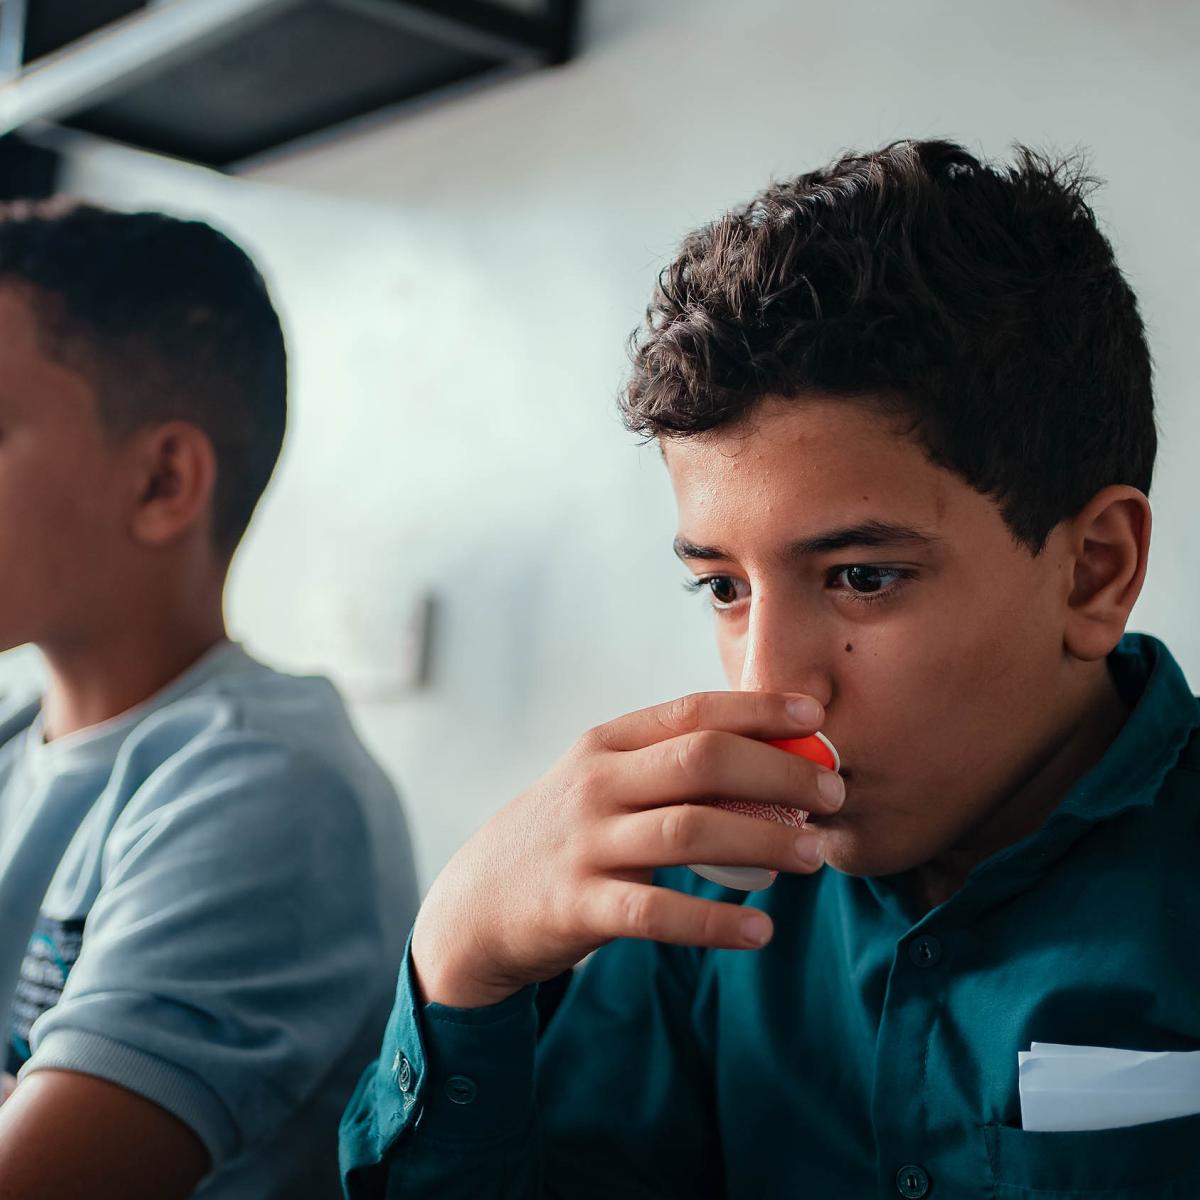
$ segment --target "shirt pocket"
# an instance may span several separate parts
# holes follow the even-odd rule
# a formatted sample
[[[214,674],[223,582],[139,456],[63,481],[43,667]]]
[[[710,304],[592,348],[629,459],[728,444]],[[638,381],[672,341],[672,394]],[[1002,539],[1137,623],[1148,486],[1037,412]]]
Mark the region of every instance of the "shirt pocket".
[[[1093,1196],[1107,1200],[1195,1200],[1200,1194],[1200,1114],[1133,1126],[1095,1131],[1035,1132],[998,1124],[985,1125],[983,1132],[997,1200],[1063,1200]]]

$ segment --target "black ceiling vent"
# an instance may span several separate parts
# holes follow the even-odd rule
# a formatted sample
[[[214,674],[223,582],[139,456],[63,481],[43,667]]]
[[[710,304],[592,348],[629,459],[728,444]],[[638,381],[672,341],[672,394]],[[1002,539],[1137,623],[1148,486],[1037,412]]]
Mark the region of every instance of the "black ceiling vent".
[[[503,73],[562,63],[570,56],[579,0],[61,0],[0,0],[0,135],[49,121],[223,169],[378,109],[420,99]]]
[[[146,0],[26,0],[23,43],[20,48],[20,59],[25,63],[44,57],[113,22],[146,7]]]
[[[60,165],[59,155],[51,149],[28,144],[15,135],[0,137],[0,201],[47,198],[56,192]]]

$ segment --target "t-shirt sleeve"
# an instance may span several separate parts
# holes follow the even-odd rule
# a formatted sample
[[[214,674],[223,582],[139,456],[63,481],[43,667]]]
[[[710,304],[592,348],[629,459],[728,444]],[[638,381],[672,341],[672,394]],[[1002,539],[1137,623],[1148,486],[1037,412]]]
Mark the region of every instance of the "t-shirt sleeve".
[[[407,954],[381,1056],[364,1075],[341,1123],[341,1161],[346,1193],[352,1200],[459,1200],[487,1196],[495,1200],[545,1200],[619,1196],[633,1200],[700,1200],[725,1194],[714,1117],[708,994],[700,978],[700,951],[624,939],[603,948],[579,971],[539,1041],[534,989],[527,988],[498,1005],[469,1011],[421,1004]]]
[[[350,785],[335,771],[291,747],[248,734],[225,733],[191,746],[153,771],[124,808],[103,846],[102,887],[86,921],[82,948],[57,1005],[37,1020],[25,1072],[54,1067],[99,1076],[153,1100],[188,1124],[207,1146],[215,1166],[276,1132],[346,1050],[378,996],[379,920],[365,823]]]

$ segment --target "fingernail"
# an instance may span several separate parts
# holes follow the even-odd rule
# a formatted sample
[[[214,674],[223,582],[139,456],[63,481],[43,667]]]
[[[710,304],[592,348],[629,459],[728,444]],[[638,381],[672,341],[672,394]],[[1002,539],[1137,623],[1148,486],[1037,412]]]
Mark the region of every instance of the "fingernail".
[[[833,771],[821,770],[818,775],[817,786],[818,793],[827,806],[834,809],[840,808],[845,801],[845,785],[842,777]]]
[[[746,944],[756,947],[762,947],[771,937],[771,926],[768,918],[762,913],[754,912],[746,914],[742,919],[741,928],[742,937]]]
[[[824,860],[824,846],[819,838],[811,834],[797,836],[795,840],[795,851],[797,859],[802,866],[814,869],[820,866]]]
[[[791,699],[786,702],[786,709],[790,718],[800,725],[806,727],[814,727],[820,724],[823,716],[823,709],[819,702],[810,697],[804,696]]]

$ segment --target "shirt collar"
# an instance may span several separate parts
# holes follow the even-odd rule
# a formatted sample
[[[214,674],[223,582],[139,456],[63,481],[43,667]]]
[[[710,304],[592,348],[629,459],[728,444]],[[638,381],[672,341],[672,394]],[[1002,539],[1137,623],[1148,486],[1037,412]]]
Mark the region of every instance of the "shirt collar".
[[[1177,662],[1163,643],[1146,634],[1127,635],[1109,657],[1109,668],[1122,695],[1134,707],[1101,761],[1079,779],[1053,814],[1051,822],[1074,819],[1092,823],[1109,818],[1134,807],[1153,804],[1169,772],[1174,768],[1191,737],[1200,726],[1200,705]]]
[[[1108,665],[1123,699],[1132,706],[1128,718],[1100,760],[1077,780],[1039,831],[997,852],[974,869],[959,892],[925,915],[930,918],[951,908],[963,914],[977,906],[991,903],[1028,887],[1091,826],[1138,807],[1152,806],[1192,736],[1200,729],[1200,705],[1176,661],[1162,642],[1146,634],[1127,634],[1108,658]],[[904,914],[908,913],[907,886],[896,887],[901,875],[864,880],[868,888],[885,907]]]

